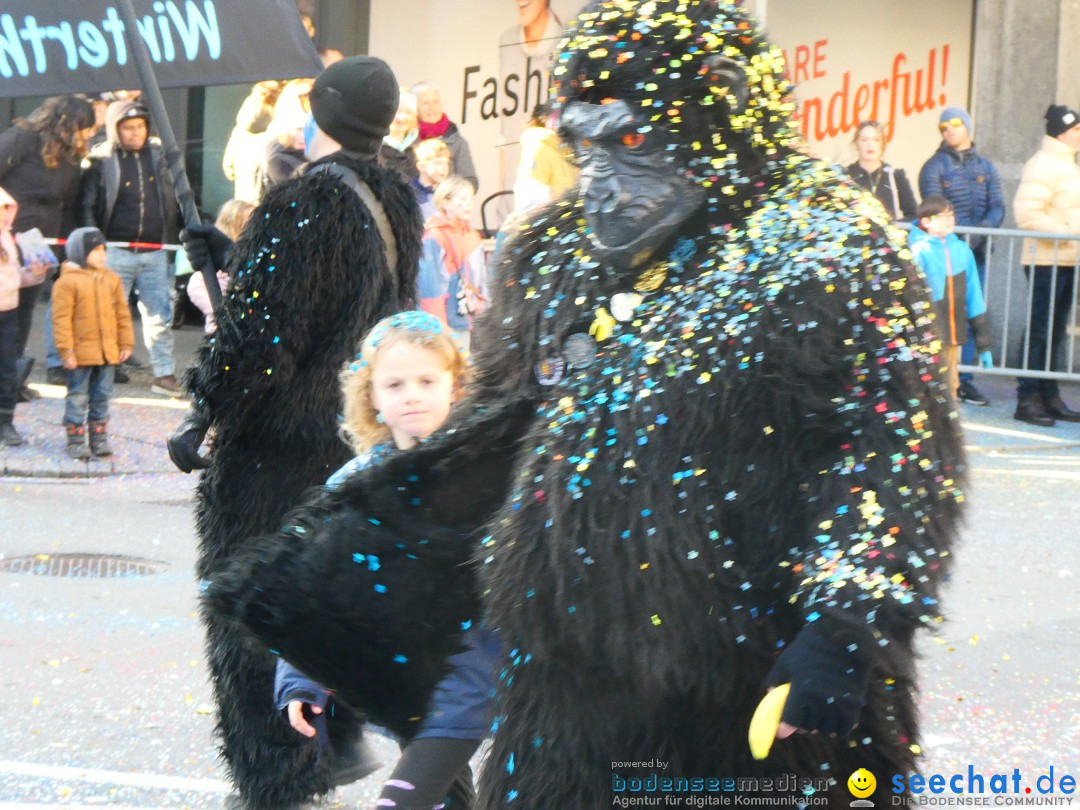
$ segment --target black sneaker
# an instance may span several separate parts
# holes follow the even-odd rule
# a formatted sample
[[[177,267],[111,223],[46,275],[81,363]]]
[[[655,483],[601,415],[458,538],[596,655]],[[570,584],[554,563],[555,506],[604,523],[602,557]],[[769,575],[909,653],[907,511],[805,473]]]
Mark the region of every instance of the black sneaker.
[[[25,441],[15,428],[11,422],[0,423],[0,444],[10,447],[25,445]]]
[[[54,366],[46,368],[46,382],[49,384],[66,386],[67,382],[67,375],[65,369],[61,366]]]
[[[969,404],[979,406],[986,406],[990,404],[990,399],[980,392],[972,381],[961,381],[960,385],[957,391],[957,396],[960,401]]]
[[[124,369],[122,364],[115,366],[114,373],[114,382],[117,384],[126,384],[130,382],[130,376]]]

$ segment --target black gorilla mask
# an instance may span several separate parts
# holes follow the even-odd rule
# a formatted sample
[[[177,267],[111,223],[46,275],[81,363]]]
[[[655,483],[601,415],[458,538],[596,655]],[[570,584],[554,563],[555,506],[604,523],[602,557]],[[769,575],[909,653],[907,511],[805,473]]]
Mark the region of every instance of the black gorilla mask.
[[[637,116],[626,102],[618,100],[603,104],[572,102],[565,107],[560,122],[563,136],[573,147],[581,170],[580,187],[594,258],[607,266],[635,268],[646,262],[666,239],[705,202],[706,192],[682,170],[674,141],[666,130],[650,124],[645,116]]]

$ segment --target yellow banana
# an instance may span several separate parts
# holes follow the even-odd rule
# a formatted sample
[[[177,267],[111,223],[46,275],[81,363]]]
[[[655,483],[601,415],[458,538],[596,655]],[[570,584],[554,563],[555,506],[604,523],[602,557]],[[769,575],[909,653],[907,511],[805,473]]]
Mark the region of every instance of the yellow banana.
[[[782,712],[791,688],[791,683],[786,683],[775,688],[764,697],[757,707],[750,722],[748,735],[749,745],[754,760],[761,760],[767,757],[775,738],[781,719]]]

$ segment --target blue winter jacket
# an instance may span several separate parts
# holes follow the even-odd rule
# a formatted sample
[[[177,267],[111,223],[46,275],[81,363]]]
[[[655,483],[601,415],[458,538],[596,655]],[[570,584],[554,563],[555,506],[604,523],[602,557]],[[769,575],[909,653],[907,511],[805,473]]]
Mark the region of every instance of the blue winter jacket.
[[[465,650],[449,658],[452,669],[438,684],[416,738],[433,737],[460,739],[482,739],[489,735],[494,715],[493,704],[495,686],[494,679],[500,653],[500,643],[496,634],[486,627],[473,625],[463,634]],[[281,711],[293,700],[299,700],[325,709],[330,695],[327,690],[283,659],[278,659],[275,677],[275,705]],[[332,489],[341,485],[349,476],[395,451],[387,446],[378,446],[370,452],[352,459],[329,478],[326,485]],[[316,727],[321,733],[320,725],[317,718]]]
[[[935,310],[935,332],[946,345],[963,345],[967,343],[969,324],[979,352],[990,350],[990,336],[985,317],[986,307],[973,253],[964,241],[954,234],[942,238],[929,235],[916,226],[911,226],[909,244],[915,262],[926,276]]]
[[[962,152],[950,148],[943,142],[936,152],[921,168],[918,181],[921,199],[936,194],[945,197],[954,209],[957,225],[993,228],[999,227],[1005,218],[1005,205],[1000,176],[997,170],[989,160],[978,154],[974,146]],[[985,242],[985,237],[976,237],[972,239],[972,249],[978,249]]]

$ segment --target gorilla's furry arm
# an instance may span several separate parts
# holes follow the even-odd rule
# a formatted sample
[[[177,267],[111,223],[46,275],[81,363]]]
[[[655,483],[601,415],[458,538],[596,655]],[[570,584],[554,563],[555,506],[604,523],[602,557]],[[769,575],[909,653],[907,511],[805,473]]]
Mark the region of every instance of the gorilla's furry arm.
[[[777,540],[784,543],[780,569],[787,571],[789,600],[806,624],[784,647],[764,685],[793,684],[782,719],[796,727],[843,734],[859,721],[869,678],[894,677],[905,670],[915,629],[940,622],[939,591],[951,562],[949,545],[959,517],[964,469],[957,422],[936,381],[939,344],[929,330],[931,314],[922,279],[902,254],[880,249],[883,238],[872,225],[865,244],[879,246],[869,261],[847,273],[831,276],[827,284],[839,293],[801,294],[797,320],[787,294],[779,294],[771,332],[775,367],[766,371],[799,386],[789,408],[766,408],[747,425],[746,437],[762,436],[762,447],[749,455],[765,456],[771,430],[791,435],[791,462],[798,473],[798,498],[789,505],[798,517]],[[800,413],[797,426],[776,417],[782,413]],[[808,302],[817,300],[832,309],[816,311]],[[841,312],[836,301],[849,302]],[[777,381],[776,394],[787,386]],[[860,238],[849,242],[857,250]]]
[[[461,632],[482,619],[471,561],[483,528],[502,499],[502,491],[510,476],[506,464],[514,455],[524,409],[519,404],[517,411],[493,413],[470,430],[444,434],[412,453],[400,455],[350,478],[338,490],[316,489],[287,519],[278,533],[255,540],[211,579],[204,597],[208,610],[240,620],[260,641],[376,721],[408,739],[416,730],[434,687],[447,671],[446,658],[461,650]]]
[[[908,641],[916,628],[939,618],[938,590],[951,561],[948,546],[958,521],[962,499],[956,495],[964,477],[959,428],[948,401],[933,384],[940,345],[929,330],[932,316],[925,297],[925,284],[913,266],[893,255],[870,261],[847,277],[849,308],[839,327],[853,336],[828,405],[819,402],[825,435],[815,445],[815,454],[802,487],[806,535],[794,539],[788,557],[794,565],[794,593],[809,624],[821,616],[848,627],[847,636],[858,640],[870,627],[879,658],[893,640]],[[816,386],[828,386],[828,379],[820,379]]]
[[[278,533],[254,541],[211,579],[204,598],[209,611],[241,621],[260,641],[382,725],[407,738],[416,731],[434,687],[448,669],[445,659],[461,649],[461,632],[482,618],[472,561],[481,538],[505,498],[525,424],[534,414],[530,384],[518,387],[518,395],[491,405],[493,390],[522,381],[481,371],[472,395],[460,404],[445,429],[409,452],[397,454],[348,478],[337,490],[313,489],[305,503],[291,513]]]

